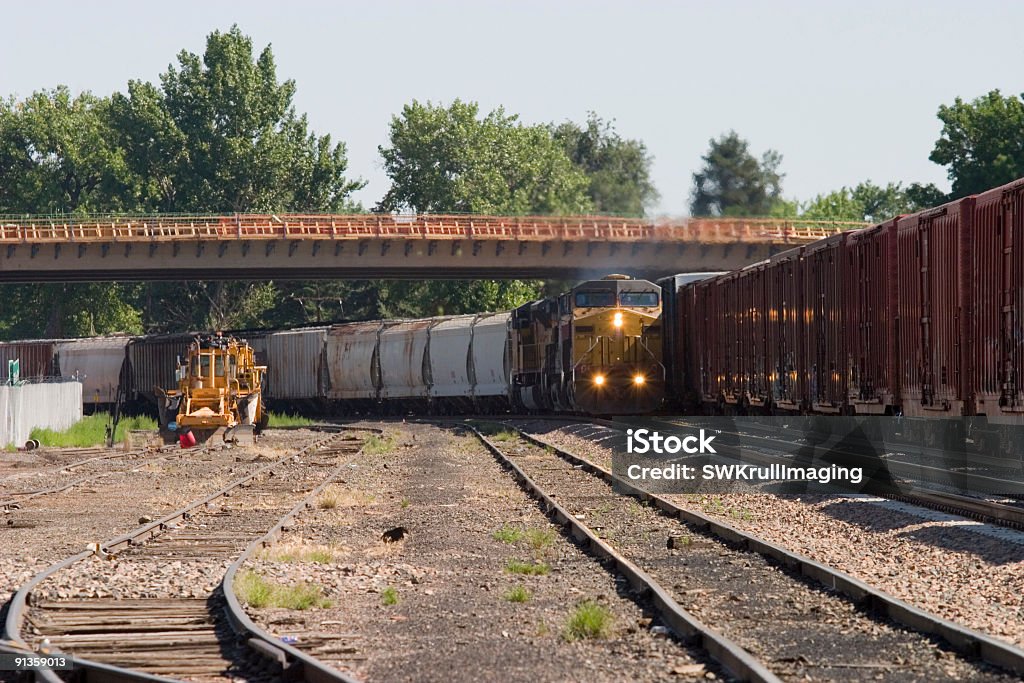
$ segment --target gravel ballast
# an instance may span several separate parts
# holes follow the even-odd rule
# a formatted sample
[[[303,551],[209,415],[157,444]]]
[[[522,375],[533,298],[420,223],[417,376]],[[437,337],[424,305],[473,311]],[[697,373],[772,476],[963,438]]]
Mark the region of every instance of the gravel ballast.
[[[926,639],[895,624],[860,613],[851,603],[828,594],[816,585],[791,576],[752,553],[735,551],[624,496],[615,494],[609,485],[537,447],[530,447],[517,462],[541,483],[547,483],[573,514],[582,515],[614,546],[640,564],[672,591],[679,603],[766,661],[777,674],[786,678],[808,676],[816,680],[1014,680],[981,663],[966,661]],[[592,442],[563,434],[556,438],[550,428],[531,427],[549,442],[559,442],[573,451],[601,461],[583,449],[595,450]],[[674,538],[673,548],[666,548],[668,537]]]
[[[331,505],[302,515],[288,535],[246,567],[278,585],[306,583],[318,586],[332,607],[304,611],[248,607],[250,615],[277,636],[292,641],[327,662],[368,681],[528,680],[533,681],[709,680],[720,676],[715,668],[658,631],[657,622],[633,600],[624,582],[611,575],[562,534],[475,438],[425,425],[389,425],[388,446],[357,459],[340,484],[327,492]],[[611,616],[606,637],[570,640],[568,624],[578,605],[591,601]],[[523,568],[546,566],[549,573],[538,575],[509,573],[510,562],[521,562]],[[383,533],[400,528],[406,531],[400,541],[385,542]],[[295,558],[314,551],[330,554],[323,562]]]
[[[921,609],[1019,646],[1024,646],[1024,533],[872,496],[746,494],[732,493],[724,495],[665,496],[676,504],[693,509],[851,575]],[[613,450],[624,452],[623,432],[598,425],[564,424],[526,425],[540,437],[609,468]]]

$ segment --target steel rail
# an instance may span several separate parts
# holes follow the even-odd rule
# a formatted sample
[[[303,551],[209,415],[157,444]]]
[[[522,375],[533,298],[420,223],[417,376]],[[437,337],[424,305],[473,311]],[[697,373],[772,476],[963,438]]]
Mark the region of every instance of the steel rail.
[[[4,494],[11,497],[0,500],[0,510],[4,510],[20,508],[22,503],[44,496],[62,492],[84,483],[96,480],[110,475],[124,473],[133,469],[128,468],[90,474],[54,487],[34,491]],[[92,461],[107,460],[125,458],[146,453],[148,449],[139,449],[141,450],[93,458],[58,469],[57,472],[73,469]],[[165,454],[150,458],[141,463],[133,463],[133,465],[143,465],[165,459],[170,455],[162,448],[157,450]],[[204,449],[198,452],[206,452]]]
[[[227,603],[225,611],[236,632],[250,634],[247,644],[264,656],[276,661],[282,668],[286,676],[293,679],[298,675],[304,681],[311,683],[359,683],[357,679],[337,670],[293,646],[276,639],[264,629],[253,622],[240,603],[234,591],[234,579],[239,569],[258,550],[272,545],[286,527],[300,512],[313,507],[313,501],[341,474],[351,461],[349,460],[336,466],[325,479],[278,521],[264,536],[253,541],[228,568],[222,580],[222,590]],[[361,447],[356,456],[362,452]],[[379,432],[383,430],[367,430]]]
[[[967,517],[1005,527],[1024,530],[1024,507],[1016,507],[982,499],[939,491],[922,490],[911,492],[877,492],[879,496]],[[911,481],[916,480],[940,484],[951,475],[980,492],[998,492],[1001,486],[1007,488],[1006,481],[979,474],[955,472],[927,465],[887,458],[882,461],[887,465],[890,473],[901,476]],[[779,461],[780,457],[762,453],[747,453],[746,457],[766,464]],[[763,437],[763,441],[790,447],[799,444],[772,437]],[[612,421],[601,422],[620,431],[626,428],[623,424]],[[667,420],[653,418],[657,422],[662,422],[673,427],[686,426]],[[852,458],[865,458],[854,452],[846,452]],[[1016,483],[1018,489],[1024,484]],[[739,435],[738,431],[729,433]]]
[[[969,657],[976,657],[1018,675],[1024,675],[1024,649],[947,620],[913,606],[852,576],[695,511],[682,508],[663,497],[640,488],[587,459],[531,434],[514,425],[508,424],[526,440],[543,448],[548,448],[565,460],[642,500],[651,504],[668,516],[678,518],[725,541],[775,561],[795,572],[840,593],[862,608],[883,614],[894,621],[921,633],[939,638],[958,652]]]
[[[664,588],[638,566],[620,554],[561,506],[514,462],[472,425],[464,425],[474,433],[491,453],[505,466],[511,470],[518,481],[529,493],[543,503],[546,513],[562,526],[569,527],[574,538],[588,542],[591,552],[603,559],[610,560],[617,570],[641,596],[649,599],[670,629],[684,640],[695,643],[739,680],[752,683],[782,683],[780,679],[761,662],[739,645],[703,623],[679,605]]]
[[[2,637],[13,646],[25,651],[33,651],[21,636],[29,595],[43,581],[62,570],[90,557],[100,551],[114,554],[118,551],[153,538],[172,524],[189,519],[194,511],[242,486],[263,474],[335,439],[344,430],[339,430],[300,449],[288,457],[272,462],[232,482],[215,492],[195,501],[153,522],[145,524],[132,531],[100,544],[98,550],[90,549],[56,563],[38,573],[16,591],[10,600]],[[118,682],[123,681],[161,681],[166,683],[177,679],[164,678],[101,663],[67,654],[76,669],[84,671],[86,681]],[[41,670],[37,675],[55,675],[51,670]]]

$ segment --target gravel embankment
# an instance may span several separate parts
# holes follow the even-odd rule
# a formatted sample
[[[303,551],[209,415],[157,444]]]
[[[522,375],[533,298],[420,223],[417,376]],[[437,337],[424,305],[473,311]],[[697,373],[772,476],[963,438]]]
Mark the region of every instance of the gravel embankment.
[[[171,451],[166,459],[111,474],[97,481],[59,493],[27,501],[22,508],[3,512],[0,523],[0,604],[5,603],[16,589],[37,573],[59,560],[82,551],[91,543],[105,541],[137,527],[143,517],[154,519],[180,508],[189,501],[216,490],[265,462],[282,457],[315,436],[312,432],[271,432],[253,446],[214,449],[205,454],[197,450]],[[51,454],[34,462],[38,468],[52,467],[52,460],[61,458]],[[70,587],[65,592],[78,595],[79,587]],[[94,593],[95,586],[84,591]],[[70,460],[81,460],[80,454]],[[6,610],[0,610],[1,619]]]
[[[985,525],[971,520],[867,496],[780,495],[765,493],[733,494],[710,496],[668,496],[677,504],[697,510],[853,576],[915,606],[1024,648],[1024,533]],[[613,450],[624,452],[622,432],[599,426],[564,425],[557,428],[533,426],[538,436],[609,468]]]
[[[609,543],[652,575],[681,605],[709,625],[746,648],[783,680],[872,681],[1004,681],[1017,680],[983,663],[962,658],[928,638],[880,618],[860,612],[850,601],[777,567],[755,553],[734,549],[629,498],[615,493],[610,485],[537,446],[515,439],[498,445],[568,510],[603,535]]]
[[[307,512],[281,541],[248,567],[277,584],[312,583],[333,606],[303,611],[249,607],[249,613],[277,636],[291,640],[326,661],[367,681],[529,680],[534,681],[711,680],[718,674],[674,641],[651,631],[651,616],[633,602],[626,587],[562,535],[475,439],[424,425],[388,426],[395,439],[385,452],[365,454],[328,493],[333,507]],[[584,601],[594,601],[611,615],[607,637],[569,641],[566,637],[568,619]],[[528,576],[508,572],[509,561],[547,565],[549,574]],[[408,533],[398,542],[384,543],[382,533],[402,526]],[[509,600],[516,588],[523,588],[524,603]],[[307,556],[313,552],[328,554],[317,562]]]

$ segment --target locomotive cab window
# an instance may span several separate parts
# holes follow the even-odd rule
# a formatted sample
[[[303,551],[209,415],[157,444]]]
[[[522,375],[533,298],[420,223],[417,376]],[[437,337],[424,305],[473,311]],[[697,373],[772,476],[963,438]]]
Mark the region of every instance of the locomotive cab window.
[[[622,292],[620,295],[620,305],[625,306],[648,307],[654,307],[659,305],[659,295],[655,292],[637,292]]]
[[[614,307],[616,304],[615,297],[615,293],[610,291],[582,291],[575,294],[575,307]]]

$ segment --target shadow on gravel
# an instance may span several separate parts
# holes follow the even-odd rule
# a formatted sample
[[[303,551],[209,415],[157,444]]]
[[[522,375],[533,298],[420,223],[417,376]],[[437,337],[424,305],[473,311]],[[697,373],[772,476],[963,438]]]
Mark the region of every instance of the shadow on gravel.
[[[879,532],[891,531],[919,523],[924,520],[899,512],[882,509],[862,500],[852,500],[843,498],[819,507],[820,512],[840,521],[856,526],[868,531]]]
[[[1024,563],[1024,545],[963,531],[961,527],[937,527],[933,526],[905,532],[899,535],[918,542],[952,551],[964,553],[975,556],[995,565]]]

